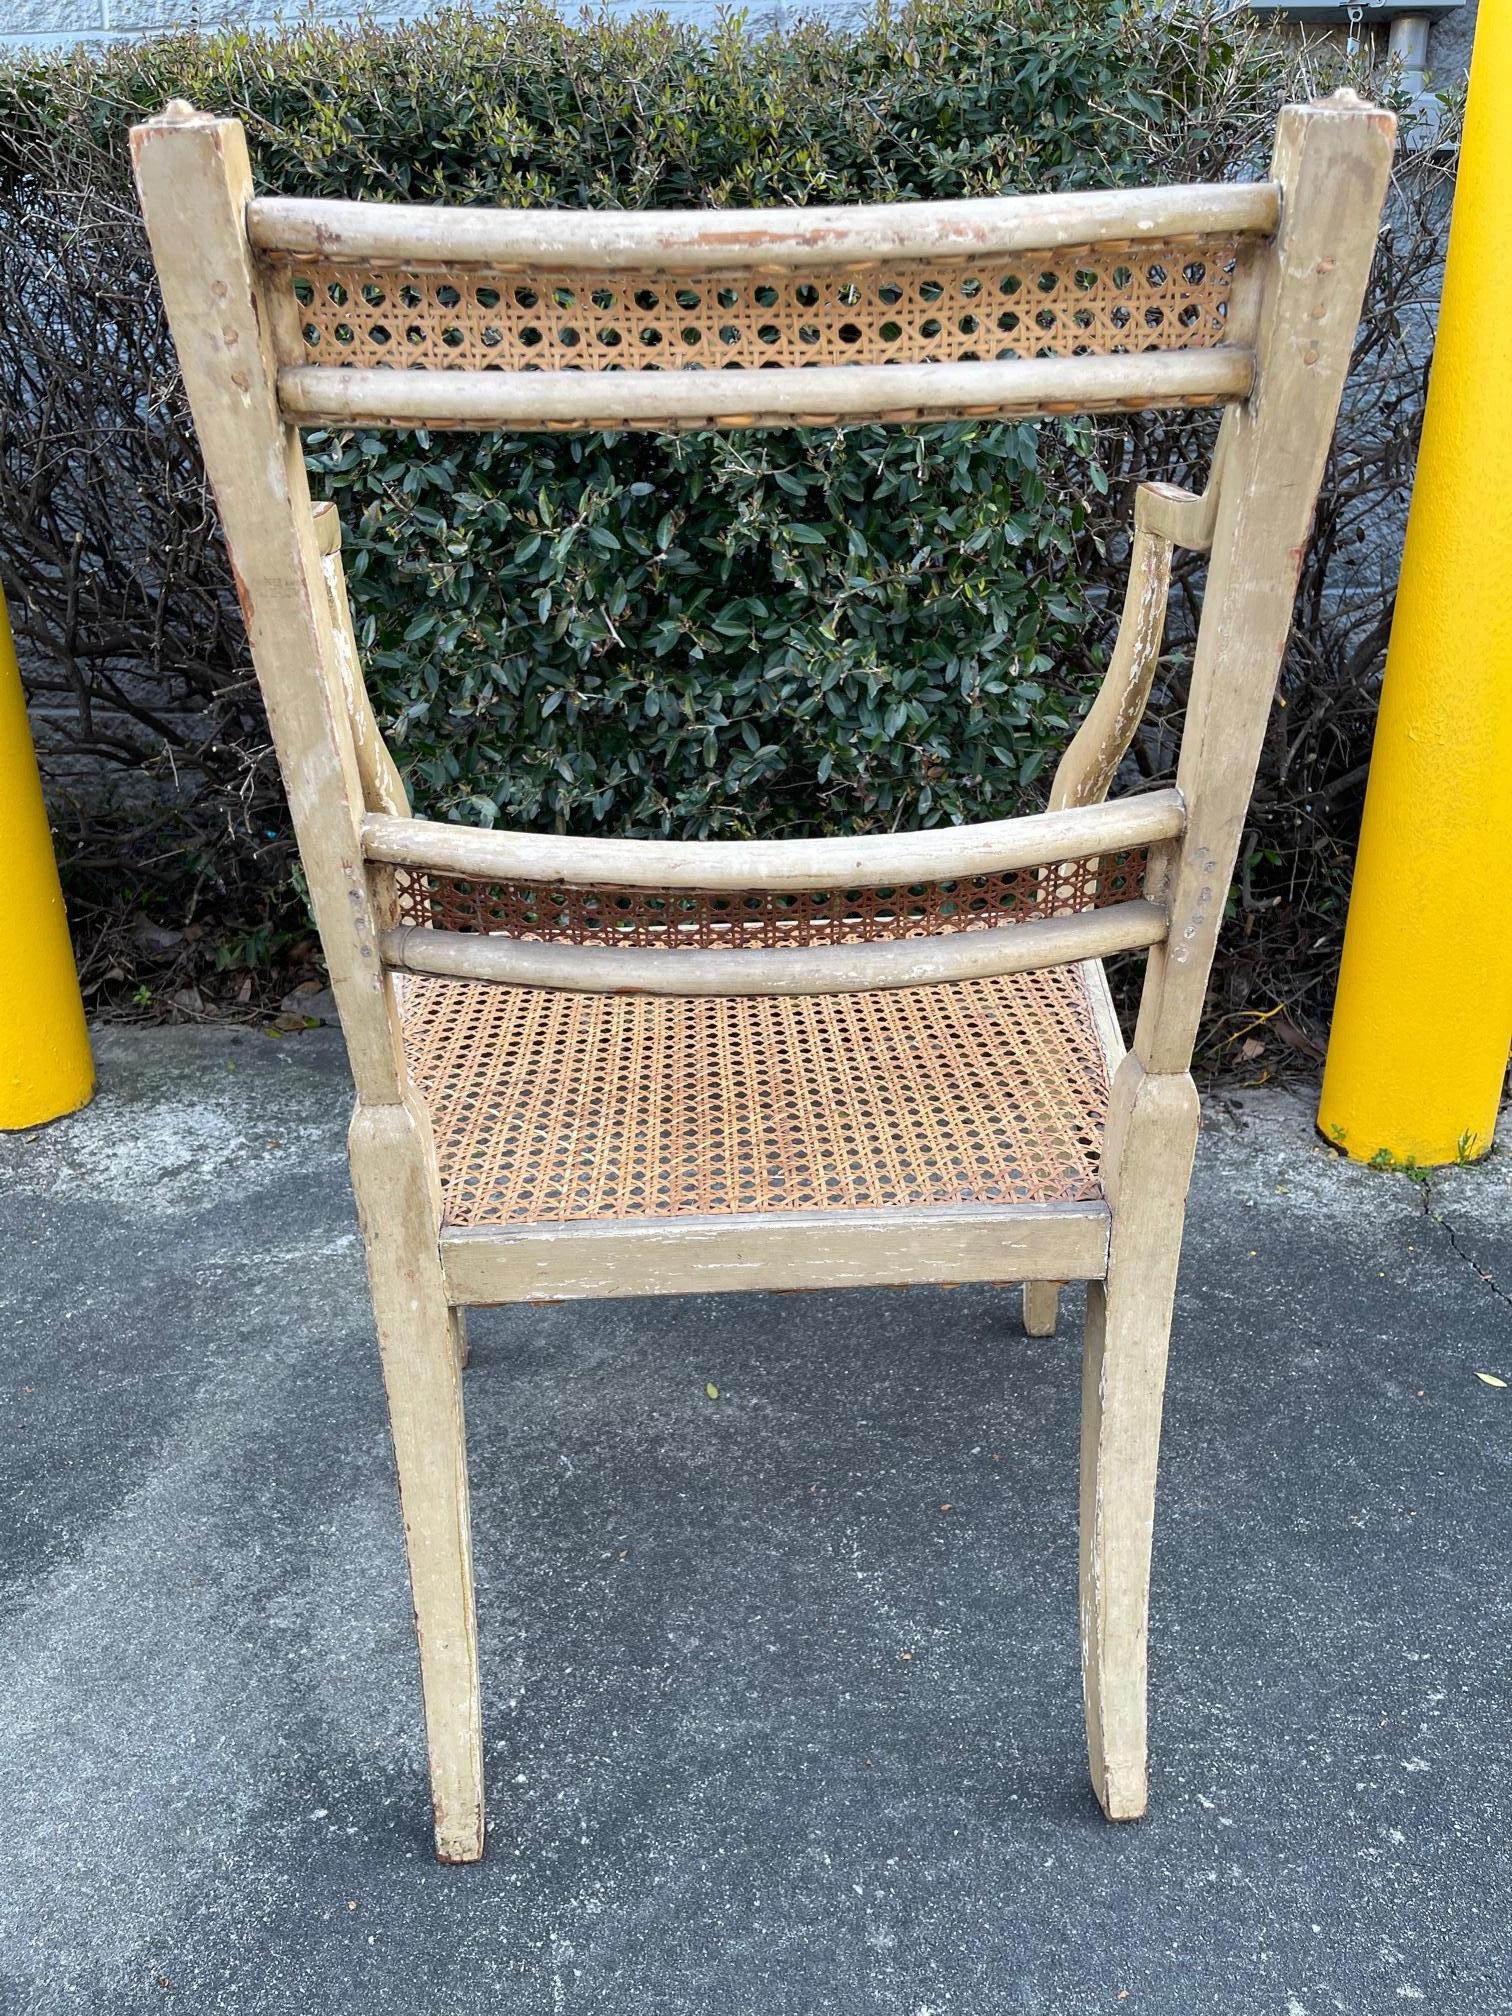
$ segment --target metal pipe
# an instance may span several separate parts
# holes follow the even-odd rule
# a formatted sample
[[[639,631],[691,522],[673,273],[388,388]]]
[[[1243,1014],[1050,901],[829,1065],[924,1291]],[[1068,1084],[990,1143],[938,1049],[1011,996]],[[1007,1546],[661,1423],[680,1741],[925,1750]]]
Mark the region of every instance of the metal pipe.
[[[1497,283],[1512,251],[1512,133],[1503,111],[1512,92],[1512,5],[1483,6],[1478,20],[1436,347],[1382,695],[1319,1118],[1320,1128],[1354,1159],[1437,1164],[1478,1157],[1490,1148],[1512,1037],[1512,931],[1508,930],[1507,887],[1512,856],[1512,613],[1505,567],[1512,546],[1512,327]]]
[[[0,592],[0,857],[7,865],[8,956],[0,962],[0,1130],[23,1130],[76,1110],[92,1097],[95,1072],[50,832],[4,598]]]
[[[1388,57],[1401,64],[1403,87],[1415,97],[1423,94],[1428,60],[1430,22],[1426,16],[1414,14],[1396,15],[1390,22],[1388,36]]]

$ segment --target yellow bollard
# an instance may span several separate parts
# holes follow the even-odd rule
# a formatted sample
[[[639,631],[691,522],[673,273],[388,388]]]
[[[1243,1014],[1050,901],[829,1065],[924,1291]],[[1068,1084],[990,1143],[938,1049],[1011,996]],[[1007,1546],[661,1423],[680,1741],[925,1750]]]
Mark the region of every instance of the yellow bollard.
[[[93,1063],[62,897],[5,603],[0,593],[0,861],[5,864],[8,944],[0,958],[0,1130],[27,1129],[86,1104],[94,1089]]]
[[[1512,1036],[1512,487],[1512,324],[1503,292],[1512,241],[1512,4],[1491,4],[1479,9],[1437,341],[1376,734],[1319,1116],[1320,1130],[1355,1159],[1438,1164],[1477,1157],[1489,1150]]]

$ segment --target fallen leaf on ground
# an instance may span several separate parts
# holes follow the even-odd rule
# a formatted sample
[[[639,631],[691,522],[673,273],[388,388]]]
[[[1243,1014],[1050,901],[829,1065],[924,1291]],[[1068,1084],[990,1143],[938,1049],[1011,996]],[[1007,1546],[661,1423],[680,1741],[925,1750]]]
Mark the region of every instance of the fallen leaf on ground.
[[[1277,1017],[1272,1026],[1277,1037],[1290,1048],[1317,1061],[1321,1061],[1325,1053],[1322,1046],[1288,1017],[1282,1015]]]

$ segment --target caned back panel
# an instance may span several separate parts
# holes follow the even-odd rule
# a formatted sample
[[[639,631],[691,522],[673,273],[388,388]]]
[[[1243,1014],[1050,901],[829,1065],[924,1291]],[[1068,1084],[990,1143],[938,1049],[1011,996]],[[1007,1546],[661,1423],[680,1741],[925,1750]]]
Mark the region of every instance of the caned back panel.
[[[762,245],[760,262],[720,263],[751,220],[714,220],[721,246],[574,244],[570,218],[562,245],[509,241],[507,215],[464,217],[466,225],[504,229],[505,244],[459,240],[456,213],[386,213],[371,206],[342,206],[331,230],[295,205],[292,232],[253,231],[284,379],[324,380],[333,406],[356,372],[387,384],[390,417],[404,412],[412,372],[503,376],[524,386],[548,372],[563,387],[609,372],[667,385],[667,374],[828,372],[839,366],[871,367],[877,413],[902,380],[881,366],[1013,366],[1027,360],[1123,359],[1240,349],[1253,338],[1254,270],[1270,241],[1250,220],[1225,228],[1159,228],[1126,212],[1120,237],[1023,246],[1007,220],[1023,208],[1010,200],[974,207],[984,243],[964,250],[959,208],[901,205],[902,240],[826,258],[814,244]],[[834,889],[815,899],[564,889],[410,871],[399,879],[399,913],[406,923],[604,946],[769,948],[946,934],[1075,913],[1139,896],[1145,863],[1142,854],[901,889]]]
[[[1100,858],[921,882],[796,891],[761,889],[650,889],[493,878],[402,869],[396,878],[395,909],[399,922],[453,931],[499,933],[522,940],[637,949],[771,949],[942,936],[1011,926],[1131,901],[1144,891],[1147,851],[1138,847]]]
[[[1230,342],[1236,286],[1253,241],[1231,233],[1016,252],[703,271],[406,263],[264,255],[266,280],[279,305],[284,365],[512,372],[790,368],[852,364],[929,364],[1207,350]]]
[[[1175,951],[1156,962],[1135,1044],[1147,1070],[1186,1070],[1226,880],[1290,609],[1295,573],[1349,355],[1390,159],[1394,122],[1348,95],[1283,112],[1270,182],[830,212],[585,215],[438,211],[254,197],[241,127],[175,106],[131,135],[144,210],[275,728],[362,1095],[381,1105],[396,1093],[389,994],[373,984],[381,909],[364,901],[360,781],[325,684],[332,645],[307,579],[319,566],[288,423],[571,426],[800,424],[811,410],[841,418],[1094,410],[1248,400],[1258,380],[1267,392],[1235,431],[1204,541],[1212,555],[1179,780],[1186,810],[1180,843],[1154,874]],[[999,889],[903,892],[877,904],[846,887],[822,915],[802,906],[800,959],[875,930],[970,931],[996,919],[1050,934],[1103,920],[1034,915],[1059,895],[1053,876]],[[594,895],[560,913],[530,891],[446,887],[425,873],[417,898],[504,924],[566,938],[573,956],[621,941],[624,914]],[[742,937],[786,943],[795,918],[754,891],[736,919]],[[653,944],[690,924],[681,899],[634,913],[632,929]],[[694,904],[693,933],[720,940],[726,913]],[[1100,873],[1070,903],[1098,909],[1114,878]]]

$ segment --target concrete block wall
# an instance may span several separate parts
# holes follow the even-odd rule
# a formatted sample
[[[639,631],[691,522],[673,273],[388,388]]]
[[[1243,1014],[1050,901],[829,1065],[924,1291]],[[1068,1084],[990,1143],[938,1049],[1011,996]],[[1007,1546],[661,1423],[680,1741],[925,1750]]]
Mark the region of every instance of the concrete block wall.
[[[273,27],[282,19],[352,20],[360,12],[379,22],[400,22],[422,16],[434,0],[372,0],[361,8],[351,0],[306,0],[305,6],[279,5],[279,0],[0,0],[0,46],[42,51],[144,36],[196,26],[206,30],[224,25]],[[755,23],[778,25],[799,15],[840,21],[864,11],[859,0],[751,0],[746,10]],[[718,11],[716,0],[650,0],[656,10],[701,25],[712,25]],[[647,0],[609,0],[608,12],[620,14],[637,11]]]
[[[383,23],[412,19],[426,12],[433,0],[372,0],[360,10],[353,0],[305,0],[303,5],[280,5],[278,0],[0,0],[0,46],[42,50],[142,36],[195,26],[207,29],[223,25],[271,27],[282,18],[315,18],[338,22],[352,19],[360,11]],[[1462,76],[1467,66],[1477,0],[1469,0],[1463,8],[1435,23],[1430,40],[1430,60],[1440,78]],[[747,12],[756,23],[778,25],[801,15],[839,21],[864,12],[864,0],[747,0]],[[712,24],[718,11],[717,0],[649,0],[650,4],[677,18],[703,25]],[[648,0],[606,0],[610,13],[628,13],[648,4]]]

